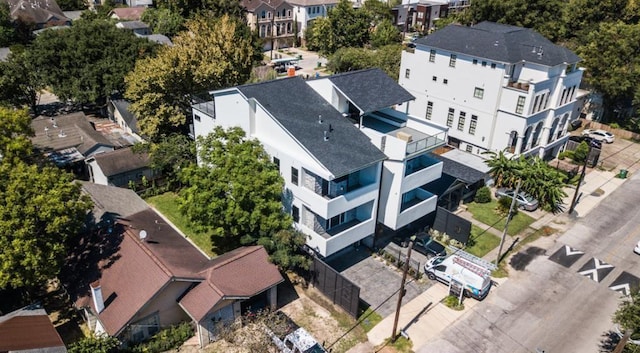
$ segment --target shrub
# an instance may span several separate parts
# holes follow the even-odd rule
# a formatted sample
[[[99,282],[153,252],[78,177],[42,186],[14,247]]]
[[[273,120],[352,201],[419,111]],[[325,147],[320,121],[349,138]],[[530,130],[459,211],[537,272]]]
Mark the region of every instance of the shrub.
[[[558,154],[558,159],[560,160],[564,160],[566,157],[566,151],[563,151]]]
[[[194,332],[189,322],[185,322],[178,325],[169,327],[169,328],[162,330],[156,334],[148,341],[132,347],[129,351],[132,353],[158,353],[177,348],[181,346],[186,340],[193,336]]]
[[[589,152],[589,147],[586,142],[582,141],[576,148],[573,152],[573,158],[572,158],[575,163],[582,163],[587,159]]]
[[[512,201],[513,199],[509,197],[502,197],[498,199],[497,213],[498,212],[503,215],[507,215],[511,206]],[[512,217],[514,217],[518,214],[518,210],[517,206],[518,205],[514,206],[513,213]]]
[[[448,295],[444,300],[444,304],[448,307],[452,309],[457,311],[464,310],[464,304],[458,302],[458,298],[455,296]]]
[[[115,338],[107,336],[89,336],[91,337],[86,337],[79,340],[70,345],[68,352],[71,353],[114,353],[118,351],[118,347],[120,346],[120,342]]]
[[[455,239],[451,239],[449,242],[449,245],[453,247],[459,248],[460,249],[464,247],[464,244],[459,241]]]
[[[484,186],[477,190],[474,200],[474,201],[478,203],[489,203],[491,200],[491,192],[489,188],[490,187]]]

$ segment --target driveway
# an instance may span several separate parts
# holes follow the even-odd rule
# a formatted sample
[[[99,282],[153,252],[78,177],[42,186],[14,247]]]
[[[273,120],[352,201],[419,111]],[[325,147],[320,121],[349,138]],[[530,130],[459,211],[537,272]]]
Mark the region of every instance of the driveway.
[[[386,265],[382,260],[371,255],[370,251],[364,247],[360,247],[354,250],[344,253],[335,258],[330,259],[329,264],[335,269],[351,281],[360,287],[360,298],[365,302],[374,310],[384,318],[394,313],[397,305],[397,295],[401,282],[402,275],[400,271],[390,265]],[[403,304],[408,302],[418,296],[431,286],[431,282],[427,280],[416,281],[407,276],[406,293],[403,299]]]

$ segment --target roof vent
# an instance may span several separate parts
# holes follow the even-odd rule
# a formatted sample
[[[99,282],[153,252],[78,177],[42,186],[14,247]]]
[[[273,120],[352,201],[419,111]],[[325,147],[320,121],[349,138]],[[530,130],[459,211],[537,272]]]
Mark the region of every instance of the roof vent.
[[[61,138],[63,138],[67,136],[65,132],[62,130],[59,131],[61,132],[57,135]]]
[[[146,237],[147,239],[148,234],[146,230],[141,230],[139,233],[139,237],[141,241],[145,241]]]
[[[318,115],[318,123],[322,124],[323,120],[322,119],[322,115],[320,115],[322,114]]]
[[[44,132],[46,136],[49,136],[48,132],[49,130],[49,128],[45,126],[44,128]]]
[[[324,131],[324,141],[328,141],[329,140],[328,131]]]
[[[496,47],[499,45],[499,41],[496,40],[494,43],[494,47],[495,45]]]

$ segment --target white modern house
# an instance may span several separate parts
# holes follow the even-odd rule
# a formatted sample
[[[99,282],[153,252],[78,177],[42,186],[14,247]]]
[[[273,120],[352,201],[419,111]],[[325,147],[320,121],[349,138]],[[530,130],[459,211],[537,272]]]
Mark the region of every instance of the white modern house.
[[[298,32],[296,35],[300,38],[304,39],[304,34],[308,26],[316,19],[320,17],[327,17],[328,11],[337,5],[339,1],[337,0],[287,0],[288,3],[293,6],[294,21],[297,21],[298,25]]]
[[[377,69],[353,72],[310,81],[295,77],[242,86],[211,92],[212,101],[194,104],[194,136],[205,136],[217,126],[228,127],[239,126],[251,137],[259,140],[278,166],[285,181],[284,207],[293,217],[296,227],[308,235],[307,245],[319,254],[326,257],[361,241],[370,246],[374,243],[375,226],[380,222],[393,229],[398,229],[434,211],[438,196],[429,192],[426,184],[439,178],[442,170],[442,162],[428,156],[429,152],[445,143],[447,131],[428,122],[417,122],[390,107],[414,98],[381,71]]]
[[[575,53],[548,40],[531,29],[486,22],[471,27],[450,25],[416,41],[416,47],[402,52],[399,84],[416,97],[415,101],[408,102],[397,107],[400,111],[449,128],[448,144],[475,154],[480,154],[487,151],[503,151],[517,155],[536,155],[546,158],[551,158],[561,151],[568,137],[567,128],[570,122],[578,117],[574,105],[584,69],[577,67],[580,59]]]

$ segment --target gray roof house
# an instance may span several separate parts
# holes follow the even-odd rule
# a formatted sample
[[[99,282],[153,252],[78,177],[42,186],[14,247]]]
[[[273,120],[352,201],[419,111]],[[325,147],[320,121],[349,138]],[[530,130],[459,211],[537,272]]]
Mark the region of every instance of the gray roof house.
[[[145,153],[134,153],[131,147],[127,147],[109,152],[97,154],[86,159],[86,163],[89,171],[90,180],[97,184],[122,187],[126,187],[132,182],[136,185],[143,183],[143,177],[149,182],[155,178],[156,174],[149,166],[150,162],[149,155]]]

